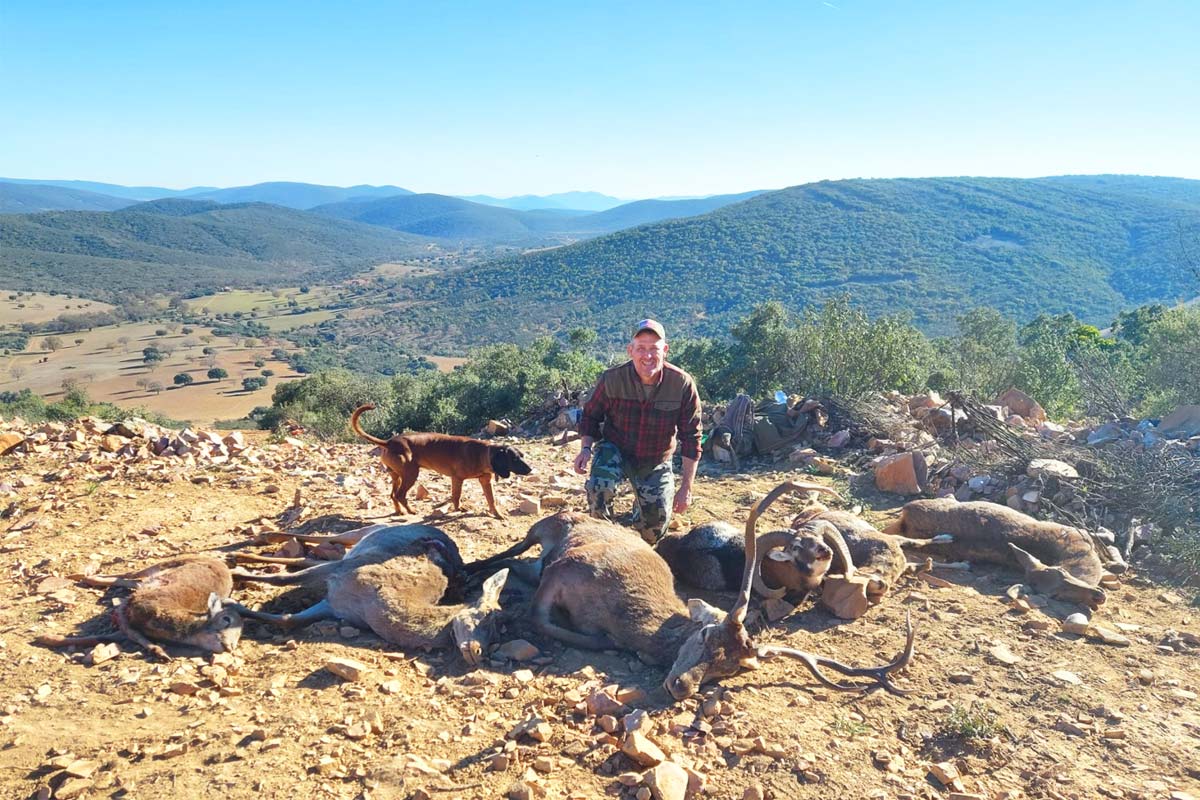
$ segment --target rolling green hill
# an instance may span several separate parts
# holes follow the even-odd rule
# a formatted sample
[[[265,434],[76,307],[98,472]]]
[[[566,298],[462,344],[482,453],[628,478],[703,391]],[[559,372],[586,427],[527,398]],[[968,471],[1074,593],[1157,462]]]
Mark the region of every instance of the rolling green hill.
[[[106,211],[118,209],[133,204],[132,200],[83,190],[46,185],[34,184],[0,182],[0,214],[18,214],[57,210],[77,210]]]
[[[32,184],[58,187],[102,194],[125,199],[134,202],[167,197],[182,197],[212,190],[216,187],[193,187],[181,190],[150,186],[130,186],[92,181],[14,178],[3,177],[0,181],[17,184]]]
[[[0,287],[40,290],[65,290],[107,301],[164,291],[188,293],[223,285],[248,286],[278,286],[341,277],[382,262],[423,253],[429,242],[380,228],[328,218],[265,204],[218,205],[210,201],[168,199],[148,202],[113,212],[51,212],[22,215],[0,215]]]
[[[574,226],[579,230],[599,232],[612,232],[644,224],[699,215],[757,196],[762,191],[752,191],[744,193],[683,200],[643,200],[629,203],[573,220]]]
[[[570,215],[552,211],[523,211],[482,204],[438,194],[412,194],[371,200],[361,199],[319,206],[312,209],[312,213],[384,227],[404,232],[450,240],[498,243],[526,242],[533,243],[553,241],[569,223]]]
[[[492,244],[546,245],[572,241],[647,223],[702,214],[732,203],[755,196],[757,191],[742,194],[685,200],[648,200],[629,203],[596,213],[558,209],[520,210],[495,206],[437,194],[418,194],[378,199],[363,199],[321,206],[311,210],[316,213],[390,228],[401,231],[453,241]]]
[[[1069,175],[1043,179],[1050,183],[1109,194],[1160,200],[1181,204],[1195,208],[1200,208],[1200,181],[1169,177],[1155,177],[1131,175]]]
[[[628,321],[650,315],[668,322],[672,331],[716,335],[761,300],[778,299],[794,309],[844,293],[875,313],[911,312],[919,325],[929,332],[946,331],[955,315],[974,306],[990,305],[1022,321],[1042,312],[1072,312],[1088,322],[1107,323],[1117,311],[1146,302],[1174,300],[1197,295],[1196,276],[1181,264],[1180,233],[1200,237],[1200,212],[1183,200],[1198,182],[1172,183],[1169,200],[1154,196],[1152,178],[1136,191],[1107,191],[1103,183],[1052,179],[946,178],[820,182],[767,193],[705,215],[647,225],[549,251],[501,260],[474,270],[412,283],[413,296],[433,303],[410,314],[414,330],[452,330],[476,342],[524,339],[582,324],[619,339]]]

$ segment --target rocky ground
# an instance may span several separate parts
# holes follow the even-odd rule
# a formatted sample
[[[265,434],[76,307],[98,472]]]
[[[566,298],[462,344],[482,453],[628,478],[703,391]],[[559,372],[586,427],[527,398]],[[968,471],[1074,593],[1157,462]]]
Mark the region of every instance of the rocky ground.
[[[1123,575],[1096,619],[1127,640],[1115,645],[1063,632],[1061,620],[1074,609],[1051,602],[1012,609],[1005,591],[1020,575],[984,568],[906,578],[882,604],[850,623],[808,604],[769,626],[758,617],[759,637],[860,664],[890,659],[902,644],[905,613],[917,626],[917,656],[897,681],[912,695],[838,693],[822,688],[794,663],[767,663],[677,704],[660,688],[664,672],[623,653],[577,651],[537,637],[511,602],[500,643],[527,640],[533,648],[508,644],[481,669],[469,671],[453,652],[396,652],[369,633],[322,623],[282,636],[251,622],[236,654],[156,662],[131,646],[59,652],[30,644],[37,634],[107,631],[108,610],[123,591],[88,588],[66,577],[81,572],[124,573],[177,553],[280,550],[252,543],[274,527],[328,532],[391,518],[385,476],[365,445],[318,446],[306,441],[132,430],[105,440],[100,424],[44,428],[44,436],[0,458],[0,561],[11,598],[0,606],[0,794],[13,797],[186,797],[681,798],[700,788],[710,797],[981,798],[1200,798],[1200,614],[1186,591],[1154,583],[1135,569]],[[523,503],[582,508],[581,480],[568,471],[572,449],[536,440],[520,442],[537,473],[499,484],[506,521],[488,519],[477,484],[465,488],[466,513],[436,518],[471,560],[521,538],[536,515],[515,513]],[[704,465],[694,505],[681,522],[743,521],[751,503],[792,472],[760,470],[737,476]],[[830,479],[882,523],[899,503],[853,475]],[[234,595],[251,606],[270,601],[278,590],[245,586]],[[0,424],[0,450],[28,438],[30,427]],[[435,500],[448,495],[448,481],[427,473],[422,481]],[[331,658],[358,661],[362,670],[330,672]],[[797,507],[783,499],[770,512],[781,523]],[[274,607],[300,608],[304,598],[288,596]]]

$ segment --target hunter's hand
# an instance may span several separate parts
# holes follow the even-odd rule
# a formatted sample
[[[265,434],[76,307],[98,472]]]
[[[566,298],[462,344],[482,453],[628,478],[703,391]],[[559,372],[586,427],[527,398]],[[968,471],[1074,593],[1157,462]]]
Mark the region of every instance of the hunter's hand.
[[[590,460],[592,455],[590,448],[583,448],[574,460],[573,467],[576,473],[582,475],[587,474]]]
[[[672,508],[675,513],[683,513],[689,506],[692,498],[691,493],[691,487],[687,486],[680,486],[675,495]]]

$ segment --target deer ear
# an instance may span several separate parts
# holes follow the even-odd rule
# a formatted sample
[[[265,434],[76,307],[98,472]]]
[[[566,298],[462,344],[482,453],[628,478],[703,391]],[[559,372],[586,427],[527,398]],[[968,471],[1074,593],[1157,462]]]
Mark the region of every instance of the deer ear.
[[[1026,572],[1034,572],[1045,568],[1045,564],[1031,554],[1010,542],[1009,547],[1018,563]]]
[[[706,624],[717,624],[725,617],[724,613],[720,610],[700,599],[693,598],[688,600],[688,609],[690,618],[694,621]]]
[[[509,570],[505,568],[493,574],[483,583],[481,596],[478,606],[484,609],[500,609],[499,598],[509,574]]]
[[[785,549],[776,549],[769,552],[766,557],[770,560],[781,562],[794,562],[796,557]]]
[[[223,609],[223,602],[216,592],[211,592],[207,601],[207,611],[210,618],[217,616]]]

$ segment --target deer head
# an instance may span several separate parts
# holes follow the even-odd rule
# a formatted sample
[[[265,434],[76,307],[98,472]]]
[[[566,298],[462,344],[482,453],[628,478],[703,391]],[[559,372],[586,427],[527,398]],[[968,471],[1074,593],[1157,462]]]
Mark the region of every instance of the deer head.
[[[494,633],[494,612],[500,609],[499,597],[509,574],[508,569],[502,569],[491,576],[483,583],[481,596],[476,603],[465,607],[452,618],[452,631],[455,644],[467,665],[476,666],[481,662]]]
[[[1072,575],[1061,566],[1049,566],[1031,554],[1010,542],[1009,547],[1017,561],[1025,571],[1025,578],[1036,593],[1087,606],[1094,610],[1105,602],[1106,594],[1103,590],[1089,584]]]
[[[243,627],[243,620],[234,607],[226,605],[216,592],[211,592],[208,597],[206,611],[207,619],[203,626],[186,636],[181,643],[214,653],[227,652],[234,650],[239,642]]]

